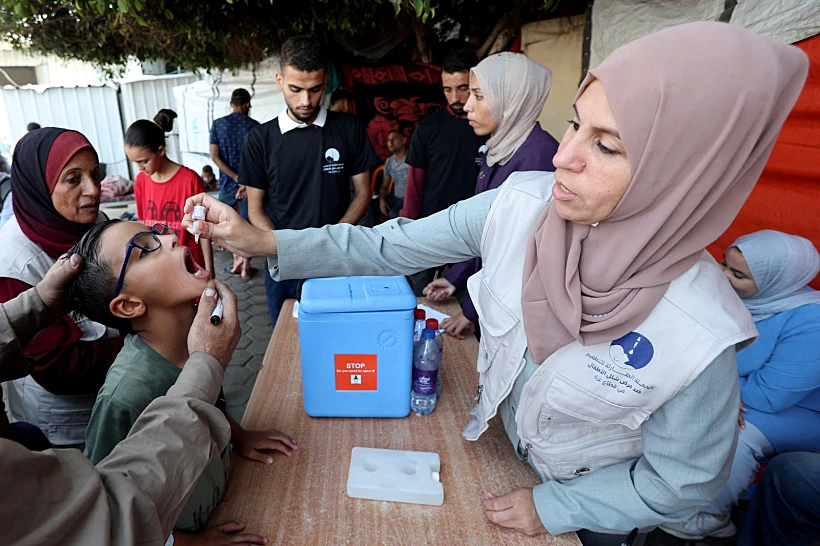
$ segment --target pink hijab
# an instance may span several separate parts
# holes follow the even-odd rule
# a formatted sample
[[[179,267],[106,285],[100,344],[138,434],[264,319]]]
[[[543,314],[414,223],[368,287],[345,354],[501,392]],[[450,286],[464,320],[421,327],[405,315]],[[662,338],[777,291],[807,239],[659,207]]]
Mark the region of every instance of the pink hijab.
[[[621,47],[587,75],[576,96],[576,101],[591,81],[598,78],[604,89],[632,166],[632,182],[612,214],[596,227],[572,223],[561,218],[554,206],[547,207],[528,243],[523,279],[522,308],[529,349],[536,362],[544,362],[555,350],[575,340],[586,346],[623,337],[645,320],[665,293],[670,283],[697,263],[705,247],[716,239],[731,224],[761,174],[780,130],[802,88],[808,70],[808,59],[799,49],[759,36],[736,25],[703,21],[665,29]]]

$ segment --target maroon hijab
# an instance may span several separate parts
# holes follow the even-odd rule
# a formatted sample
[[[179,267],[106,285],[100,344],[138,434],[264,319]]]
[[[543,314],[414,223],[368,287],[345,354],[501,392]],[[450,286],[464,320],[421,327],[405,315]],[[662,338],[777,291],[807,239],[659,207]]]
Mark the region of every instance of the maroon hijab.
[[[51,195],[65,166],[78,151],[87,148],[94,150],[89,141],[79,132],[59,128],[47,127],[30,132],[20,140],[15,148],[11,173],[12,201],[15,216],[24,234],[32,241],[40,245],[47,254],[55,259],[69,250],[93,224],[80,224],[72,222],[61,216],[52,203]]]

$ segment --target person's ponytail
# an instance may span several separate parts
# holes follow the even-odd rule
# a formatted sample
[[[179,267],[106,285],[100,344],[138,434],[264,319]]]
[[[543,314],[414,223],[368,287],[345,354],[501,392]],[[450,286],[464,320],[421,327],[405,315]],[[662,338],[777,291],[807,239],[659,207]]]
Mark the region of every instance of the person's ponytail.
[[[173,129],[174,119],[178,117],[176,113],[172,110],[163,108],[154,116],[153,120],[162,128],[165,133],[170,133]]]
[[[178,115],[172,110],[168,109],[161,109],[152,120],[139,120],[130,125],[124,137],[126,147],[145,148],[155,152],[162,146],[165,146],[165,133],[172,132],[174,120]]]

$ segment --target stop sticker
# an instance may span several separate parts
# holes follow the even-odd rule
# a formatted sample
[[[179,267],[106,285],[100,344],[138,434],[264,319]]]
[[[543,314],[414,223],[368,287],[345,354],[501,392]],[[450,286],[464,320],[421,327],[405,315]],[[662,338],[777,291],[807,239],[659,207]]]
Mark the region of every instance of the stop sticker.
[[[335,376],[336,390],[377,390],[377,354],[335,354]]]

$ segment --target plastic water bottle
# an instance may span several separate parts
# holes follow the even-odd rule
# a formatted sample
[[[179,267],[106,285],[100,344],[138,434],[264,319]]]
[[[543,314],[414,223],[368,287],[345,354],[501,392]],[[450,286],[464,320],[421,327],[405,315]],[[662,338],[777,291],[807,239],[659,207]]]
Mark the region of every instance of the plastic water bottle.
[[[426,327],[422,332],[422,336],[414,351],[411,399],[411,409],[418,415],[430,414],[436,407],[436,389],[438,370],[441,360],[441,351],[435,339],[436,331]]]
[[[420,340],[422,331],[425,327],[425,322],[426,312],[422,309],[416,308],[414,311],[414,328],[413,341],[414,345]]]
[[[426,320],[426,328],[433,329],[436,333],[435,339],[439,347],[442,352],[442,362],[443,360],[443,351],[444,341],[443,337],[439,331],[439,324],[437,319],[431,318]],[[441,394],[442,384],[442,377],[440,372],[437,375],[436,398],[440,398]]]

